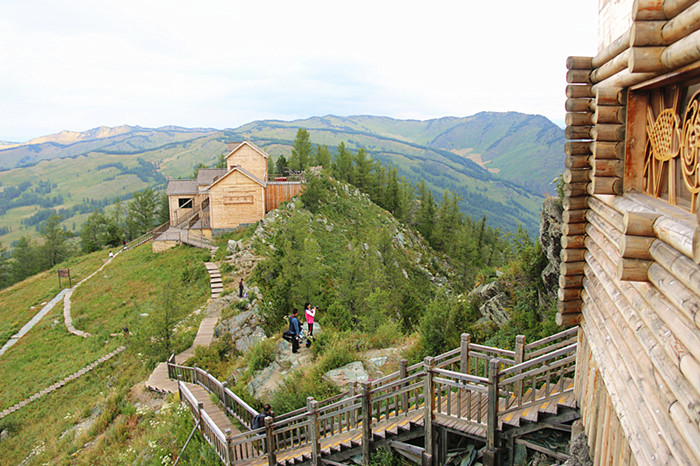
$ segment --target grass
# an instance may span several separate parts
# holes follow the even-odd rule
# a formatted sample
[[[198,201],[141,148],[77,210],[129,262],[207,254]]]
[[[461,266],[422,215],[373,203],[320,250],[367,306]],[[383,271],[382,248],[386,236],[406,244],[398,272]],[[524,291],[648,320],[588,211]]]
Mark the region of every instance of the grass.
[[[0,410],[9,407],[87,365],[123,344],[127,344],[127,350],[84,376],[31,403],[0,421],[0,429],[9,431],[9,438],[2,441],[2,464],[18,464],[31,455],[30,464],[46,463],[69,464],[160,463],[161,457],[177,453],[188,433],[186,416],[173,412],[159,416],[148,410],[140,410],[131,398],[132,386],[141,387],[153,367],[143,354],[143,342],[149,340],[135,335],[125,339],[119,330],[126,322],[138,329],[142,311],[154,308],[161,289],[186,288],[179,296],[179,339],[189,347],[201,316],[183,317],[205,303],[208,296],[207,282],[182,271],[199,265],[203,269],[201,251],[183,246],[160,254],[152,254],[150,244],[121,254],[104,269],[78,288],[72,298],[75,327],[93,333],[89,339],[68,334],[63,323],[62,306],[57,306],[0,359]],[[1,313],[5,322],[22,317],[21,309],[32,295],[35,300],[51,298],[58,290],[51,273],[44,273],[0,292],[0,302],[11,304]],[[73,275],[86,276],[99,268],[104,258],[104,251],[74,259],[70,264]],[[91,416],[96,418],[91,428],[79,435],[70,430]],[[189,464],[207,463],[207,452],[202,456],[196,448],[190,456]],[[116,329],[119,335],[111,338],[108,333]]]

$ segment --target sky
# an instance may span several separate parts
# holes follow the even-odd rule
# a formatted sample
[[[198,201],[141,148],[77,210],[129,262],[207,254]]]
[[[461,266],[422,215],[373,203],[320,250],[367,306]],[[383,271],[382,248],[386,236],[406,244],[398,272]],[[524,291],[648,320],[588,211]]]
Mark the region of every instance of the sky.
[[[564,119],[566,56],[596,54],[597,0],[404,1],[384,0],[327,1],[151,0],[51,0],[0,0],[0,141],[20,142],[65,130],[82,131],[100,126],[137,125],[148,127],[171,125],[189,127],[234,128],[251,121],[265,119],[292,120],[331,114],[341,116],[365,114],[423,120],[448,116],[467,116],[483,111],[513,111],[543,115],[561,126]]]

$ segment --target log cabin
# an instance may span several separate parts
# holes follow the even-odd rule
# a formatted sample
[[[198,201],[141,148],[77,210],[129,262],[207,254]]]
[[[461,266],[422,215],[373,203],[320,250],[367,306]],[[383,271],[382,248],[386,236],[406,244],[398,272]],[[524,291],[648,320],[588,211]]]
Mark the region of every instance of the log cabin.
[[[226,158],[226,168],[205,168],[198,171],[196,179],[171,180],[166,189],[169,205],[170,221],[167,229],[154,239],[153,249],[156,253],[180,243],[186,243],[198,246],[206,246],[212,237],[231,231],[241,226],[255,223],[261,220],[265,214],[299,193],[303,186],[301,181],[290,181],[285,177],[278,177],[268,181],[268,154],[251,141],[229,143]]]
[[[561,259],[558,323],[567,326],[580,325],[575,383],[575,392],[593,461],[598,465],[700,464],[700,243],[698,199],[700,180],[700,3],[694,0],[599,0],[598,52],[595,57],[571,56],[567,61],[565,209]]]

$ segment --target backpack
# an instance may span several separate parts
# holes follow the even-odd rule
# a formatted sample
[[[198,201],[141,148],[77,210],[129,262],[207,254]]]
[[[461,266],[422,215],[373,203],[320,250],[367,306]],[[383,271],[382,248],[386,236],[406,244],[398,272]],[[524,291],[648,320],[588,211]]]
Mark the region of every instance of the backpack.
[[[264,420],[266,416],[264,413],[259,413],[253,418],[251,426],[253,430],[260,428],[264,426]]]

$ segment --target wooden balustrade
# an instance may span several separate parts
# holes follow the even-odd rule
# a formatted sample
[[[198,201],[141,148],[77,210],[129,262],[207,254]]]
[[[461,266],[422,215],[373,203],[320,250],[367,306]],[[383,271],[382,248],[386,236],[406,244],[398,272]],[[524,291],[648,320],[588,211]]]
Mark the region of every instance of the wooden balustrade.
[[[310,448],[313,464],[320,464],[320,440],[348,432],[362,432],[363,454],[369,455],[374,432],[381,422],[423,410],[426,441],[425,458],[432,458],[433,421],[436,417],[455,419],[482,429],[487,441],[487,454],[491,454],[497,442],[499,419],[515,410],[545,402],[573,389],[573,377],[575,369],[578,327],[528,344],[519,335],[515,351],[471,344],[469,334],[463,334],[461,347],[410,367],[403,359],[400,370],[374,382],[362,382],[360,392],[356,387],[323,401],[308,399],[306,407],[280,416],[276,419],[267,418],[265,427],[231,436],[230,431],[222,432],[183,383],[178,383],[181,402],[187,404],[204,437],[213,447],[224,464],[238,464],[267,456],[268,465],[274,465],[278,454],[303,447]],[[244,427],[250,427],[256,412],[222,383],[201,368],[178,365],[171,356],[168,360],[169,377],[197,384],[217,395],[226,412],[237,419]]]

